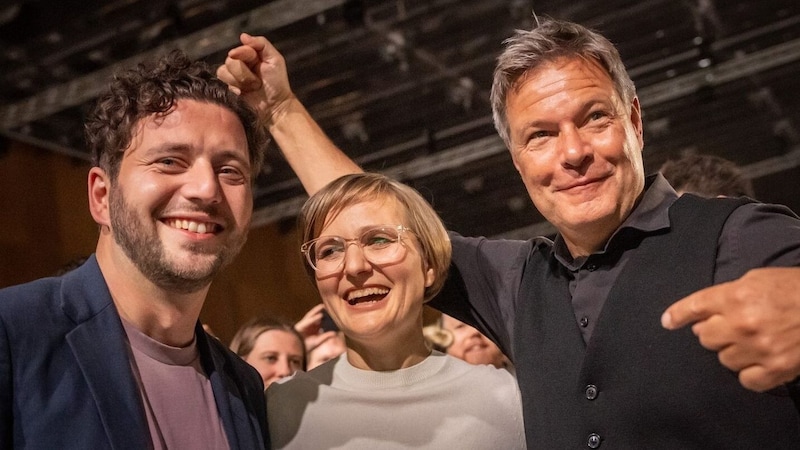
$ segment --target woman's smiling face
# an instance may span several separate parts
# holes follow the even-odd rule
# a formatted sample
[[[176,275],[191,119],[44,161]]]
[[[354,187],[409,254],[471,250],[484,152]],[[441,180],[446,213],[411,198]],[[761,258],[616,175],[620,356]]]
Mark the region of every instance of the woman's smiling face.
[[[328,275],[316,276],[316,283],[326,308],[333,319],[349,340],[375,343],[375,340],[389,342],[401,342],[407,335],[420,335],[422,327],[422,312],[425,289],[433,282],[434,274],[425,261],[419,243],[412,230],[402,234],[397,262],[375,265],[365,258],[362,248],[357,243],[347,243],[341,271]],[[367,230],[379,226],[407,226],[405,209],[400,202],[390,197],[379,197],[344,207],[332,218],[328,217],[319,236],[339,236],[347,240],[356,239]]]

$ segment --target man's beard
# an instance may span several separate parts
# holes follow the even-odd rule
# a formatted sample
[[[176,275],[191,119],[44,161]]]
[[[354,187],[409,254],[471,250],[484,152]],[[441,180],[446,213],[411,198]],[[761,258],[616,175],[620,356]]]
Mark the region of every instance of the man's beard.
[[[156,285],[173,292],[186,293],[195,292],[209,285],[218,271],[231,263],[246,241],[246,234],[231,237],[230,241],[218,251],[214,258],[208,258],[209,252],[204,243],[193,243],[184,248],[198,255],[190,260],[185,257],[180,260],[170,260],[167,255],[163,243],[151,225],[142,223],[135,210],[127,204],[121,185],[111,189],[109,211],[114,239],[142,274]]]

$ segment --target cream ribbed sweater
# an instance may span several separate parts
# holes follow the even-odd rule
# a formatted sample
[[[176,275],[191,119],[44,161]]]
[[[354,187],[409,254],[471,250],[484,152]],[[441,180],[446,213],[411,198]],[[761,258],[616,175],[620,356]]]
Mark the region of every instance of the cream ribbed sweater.
[[[345,354],[308,373],[301,373],[270,386],[267,393],[268,420],[273,449],[431,449],[442,450],[485,449],[524,449],[524,435],[519,392],[514,378],[509,372],[489,366],[475,366],[438,352],[434,353],[414,367],[388,372],[364,371],[350,365]]]

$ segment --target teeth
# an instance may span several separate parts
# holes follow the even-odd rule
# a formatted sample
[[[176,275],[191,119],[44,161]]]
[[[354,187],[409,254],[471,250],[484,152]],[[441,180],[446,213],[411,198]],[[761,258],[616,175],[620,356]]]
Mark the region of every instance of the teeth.
[[[353,304],[359,298],[360,298],[372,295],[384,295],[388,293],[390,289],[384,288],[373,287],[351,292],[348,294],[347,301]]]
[[[360,303],[367,303],[364,301],[359,301],[359,299],[351,299],[346,302],[352,306],[354,306]],[[375,300],[373,300],[369,302],[375,302]]]
[[[167,221],[167,225],[174,228],[179,229],[188,230],[188,231],[201,234],[212,233],[216,230],[216,224],[212,223],[205,223],[182,219],[173,219]]]

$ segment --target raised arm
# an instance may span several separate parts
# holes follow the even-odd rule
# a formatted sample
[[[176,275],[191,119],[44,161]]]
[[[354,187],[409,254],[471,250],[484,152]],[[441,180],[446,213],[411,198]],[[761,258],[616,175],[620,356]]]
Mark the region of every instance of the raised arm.
[[[242,44],[229,52],[225,62],[217,71],[217,75],[259,112],[259,116],[278,145],[287,161],[297,175],[309,195],[313,194],[329,182],[343,175],[363,170],[331,141],[292,92],[289,82],[284,58],[266,38],[253,36],[243,33],[240,37]]]

